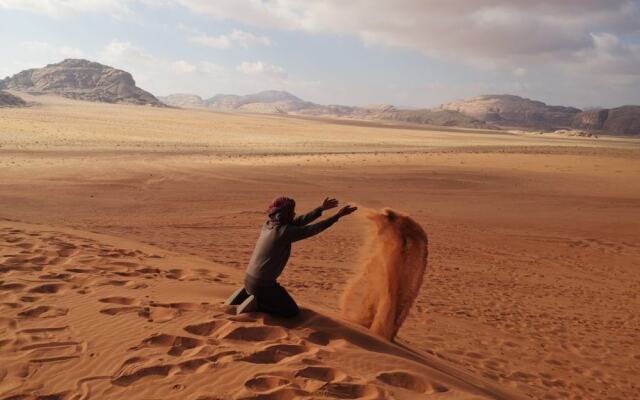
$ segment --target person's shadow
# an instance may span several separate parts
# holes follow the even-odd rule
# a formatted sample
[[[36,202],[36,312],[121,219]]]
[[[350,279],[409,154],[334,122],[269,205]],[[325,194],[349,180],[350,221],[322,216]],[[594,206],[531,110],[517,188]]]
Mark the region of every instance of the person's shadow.
[[[394,350],[394,345],[386,339],[377,336],[365,328],[350,322],[322,314],[312,309],[300,307],[300,314],[293,318],[284,318],[266,314],[263,320],[265,325],[284,327],[291,330],[304,330],[308,333],[305,339],[313,343],[324,346],[330,345],[331,342],[338,340],[343,340],[358,347],[371,351],[379,352],[398,355]]]

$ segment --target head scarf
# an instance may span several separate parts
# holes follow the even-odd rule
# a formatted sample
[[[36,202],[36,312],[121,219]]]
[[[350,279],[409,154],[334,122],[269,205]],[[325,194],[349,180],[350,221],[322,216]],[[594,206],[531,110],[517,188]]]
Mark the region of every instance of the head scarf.
[[[295,200],[291,198],[285,197],[278,197],[272,201],[268,208],[267,213],[271,222],[276,224],[289,223],[293,219],[295,207]]]

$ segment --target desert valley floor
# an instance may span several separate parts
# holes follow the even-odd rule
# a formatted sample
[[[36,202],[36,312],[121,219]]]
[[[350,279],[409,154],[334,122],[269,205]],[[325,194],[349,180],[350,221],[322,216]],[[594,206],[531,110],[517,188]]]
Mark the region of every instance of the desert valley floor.
[[[37,105],[0,112],[0,399],[291,399],[296,398],[431,399],[529,398],[540,399],[633,399],[640,389],[640,140],[601,137],[597,139],[470,130],[426,128],[261,115],[89,103],[44,96],[22,96]],[[316,207],[326,195],[369,208],[391,207],[409,214],[422,224],[429,236],[429,262],[423,288],[395,343],[388,343],[341,319],[337,301],[347,281],[353,274],[367,221],[356,213],[320,235],[297,245],[281,280],[305,310],[300,319],[286,322],[255,313],[236,316],[220,303],[239,285],[270,199],[283,193],[296,199],[300,211]]]

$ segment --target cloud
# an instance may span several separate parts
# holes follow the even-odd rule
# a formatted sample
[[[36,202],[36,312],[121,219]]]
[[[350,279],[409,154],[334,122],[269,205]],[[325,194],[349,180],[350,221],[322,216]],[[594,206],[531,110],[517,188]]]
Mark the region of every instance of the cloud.
[[[204,35],[204,34],[193,36],[189,39],[193,42],[204,46],[221,49],[226,49],[238,46],[245,48],[256,45],[269,46],[273,44],[271,39],[266,36],[259,36],[252,33],[235,29],[231,33],[215,36]]]
[[[21,50],[19,56],[5,57],[0,68],[0,78],[14,74],[19,71],[32,68],[39,68],[47,64],[57,62],[67,58],[83,58],[88,56],[80,49],[68,46],[61,46],[42,41],[25,41],[16,43]]]
[[[580,66],[580,70],[587,73],[606,75],[612,78],[640,82],[640,45],[627,43],[622,42],[619,38],[614,35],[606,33],[600,33],[596,34],[592,34],[594,46],[579,53],[575,60],[575,64]]]
[[[180,61],[173,62],[170,66],[172,71],[180,73],[191,73],[196,71],[197,69],[196,65],[195,65],[183,60],[178,60]]]
[[[212,88],[218,85],[225,87],[230,78],[224,67],[211,61],[199,61],[180,59],[169,59],[149,53],[147,50],[131,42],[113,39],[104,46],[98,55],[98,61],[126,71],[131,73],[138,85],[144,89],[158,95],[187,92],[210,97]]]
[[[204,75],[214,75],[221,76],[225,71],[224,67],[217,64],[211,62],[207,62],[191,63],[187,61],[183,60],[179,60],[168,64],[169,68],[168,69],[172,72],[180,74],[191,74],[196,73]]]
[[[637,3],[631,0],[540,0],[536,1],[518,0],[401,0],[392,2],[385,0],[365,0],[347,2],[336,0],[318,1],[268,0],[263,1],[245,0],[175,0],[181,4],[197,12],[267,28],[356,35],[367,44],[411,48],[432,56],[465,60],[474,63],[489,65],[514,65],[518,63],[548,63],[594,47],[593,33],[606,32],[613,35],[640,34],[640,10]]]
[[[485,68],[504,68],[508,71],[535,64],[546,65],[574,64],[585,54],[597,52],[616,58],[611,64],[626,64],[621,58],[636,53],[634,49],[603,52],[602,35],[613,35],[624,48],[625,37],[633,37],[637,40],[640,35],[640,3],[636,0],[455,0],[399,0],[391,2],[387,0],[357,0],[346,2],[339,0],[309,1],[287,0],[76,0],[0,0],[0,8],[15,9],[57,16],[73,15],[81,13],[100,13],[116,16],[133,15],[136,3],[152,7],[179,4],[197,13],[240,22],[249,25],[272,29],[357,36],[367,45],[400,47],[414,49],[430,56],[462,62]],[[236,29],[229,33],[216,36],[190,33],[192,42],[218,49],[273,45],[271,38]],[[631,65],[640,72],[638,63]]]
[[[366,46],[406,48],[446,62],[467,64],[474,73],[490,72],[484,79],[493,82],[488,89],[469,83],[458,91],[462,97],[488,91],[513,92],[550,101],[583,104],[602,102],[606,98],[606,103],[637,102],[640,85],[640,2],[636,0],[400,0],[357,0],[346,2],[339,0],[309,1],[283,0],[174,0],[196,13],[267,29],[358,37]],[[451,96],[453,92],[444,90],[436,94],[441,98]]]
[[[528,72],[526,68],[520,67],[515,67],[512,72],[514,76],[518,77],[522,77],[526,76],[527,72]]]
[[[114,39],[105,46],[100,55],[100,57],[108,62],[116,63],[145,64],[149,64],[155,61],[154,57],[138,47],[127,41],[121,41]]]
[[[254,75],[267,77],[273,79],[286,80],[288,76],[287,72],[281,67],[259,61],[255,62],[243,62],[235,68],[242,73],[249,75]]]
[[[220,49],[274,46],[272,31],[285,31],[280,57],[286,61],[288,46],[298,43],[286,40],[301,33],[329,35],[327,45],[346,37],[356,37],[367,46],[404,48],[446,61],[435,65],[465,64],[468,74],[455,88],[445,72],[432,79],[443,82],[431,91],[415,90],[427,84],[428,76],[415,78],[403,86],[402,79],[389,79],[397,88],[388,87],[368,78],[352,79],[349,61],[336,60],[338,66],[345,65],[344,76],[333,76],[321,84],[309,87],[296,83],[305,92],[317,94],[327,101],[364,102],[372,97],[391,102],[421,104],[438,102],[453,96],[464,97],[485,92],[514,92],[542,100],[571,104],[618,104],[622,102],[637,102],[640,91],[640,0],[355,0],[347,2],[334,0],[0,0],[0,13],[8,9],[65,18],[90,14],[126,19],[135,24],[147,22],[147,18],[166,17],[156,9],[167,6],[173,11],[193,11],[192,17],[207,17],[231,21],[231,30],[220,35],[209,35],[185,25],[177,26],[190,43]],[[177,89],[213,93],[217,91],[248,92],[258,88],[293,87],[296,79],[318,79],[310,76],[290,76],[283,68],[253,59],[226,70],[217,64],[197,57],[207,49],[192,49],[187,53],[167,48],[168,59],[153,55],[132,43],[136,35],[123,40],[112,41],[100,51],[84,54],[77,48],[33,43],[29,52],[14,51],[18,56],[7,59],[2,67],[8,71],[18,70],[26,65],[37,66],[63,58],[81,56],[98,60],[130,71],[148,87],[161,93]],[[178,20],[167,22],[175,27]],[[266,37],[256,32],[270,33]]]
[[[217,75],[221,75],[225,72],[225,68],[222,66],[218,64],[211,62],[201,62],[198,67],[197,71],[206,74]]]
[[[75,0],[71,1],[67,0],[0,0],[0,9],[13,9],[33,13],[46,15],[57,18],[71,16],[84,13],[107,14],[116,17],[120,17],[132,14],[130,6],[133,0]]]
[[[66,46],[59,46],[51,44],[47,42],[37,41],[27,41],[21,43],[21,47],[29,54],[33,56],[37,55],[41,59],[57,60],[67,58],[82,58],[84,55],[83,51],[77,48]]]

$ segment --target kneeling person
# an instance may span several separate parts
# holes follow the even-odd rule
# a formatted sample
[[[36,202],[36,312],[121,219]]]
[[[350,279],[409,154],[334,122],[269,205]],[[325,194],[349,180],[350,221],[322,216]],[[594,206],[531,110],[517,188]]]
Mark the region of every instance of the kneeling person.
[[[295,217],[295,200],[285,197],[279,197],[272,202],[268,209],[268,219],[263,226],[246,271],[244,288],[237,291],[226,303],[235,304],[243,303],[237,309],[238,313],[254,311],[258,311],[285,317],[295,317],[299,311],[297,304],[285,289],[276,281],[283,271],[290,256],[292,243],[315,235],[330,227],[342,217],[350,214],[355,211],[356,207],[346,206],[341,209],[333,216],[314,224],[309,224],[320,217],[323,211],[336,207],[339,202],[334,199],[326,198],[321,206],[306,214]]]

